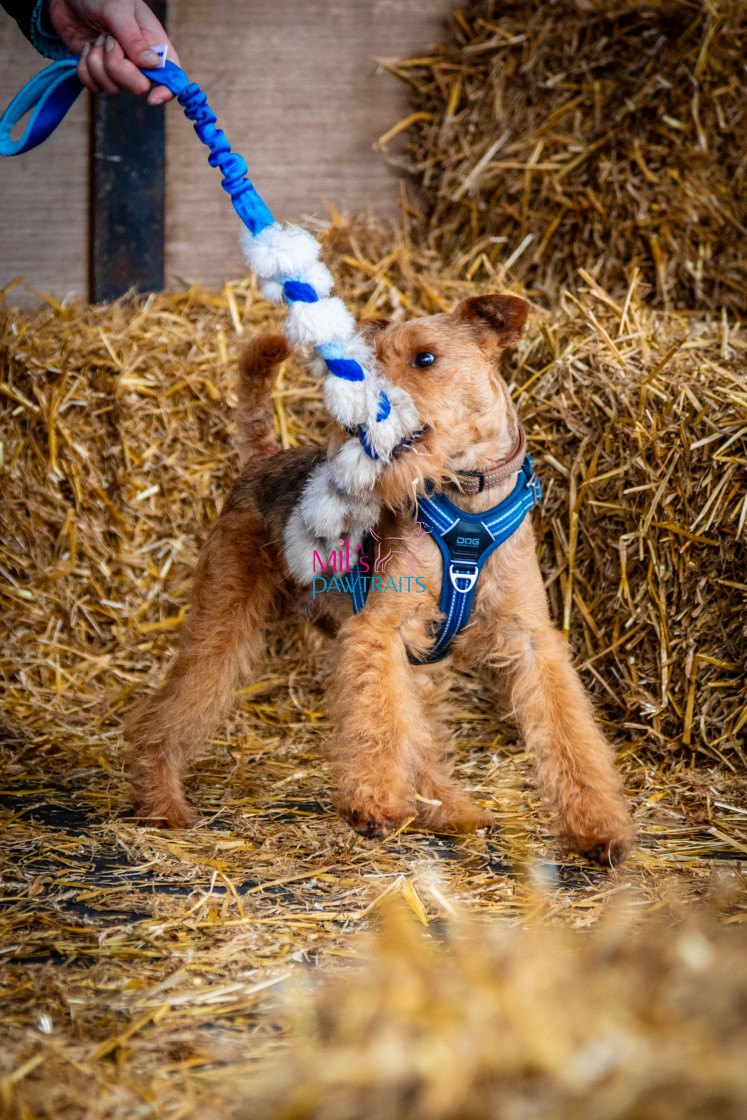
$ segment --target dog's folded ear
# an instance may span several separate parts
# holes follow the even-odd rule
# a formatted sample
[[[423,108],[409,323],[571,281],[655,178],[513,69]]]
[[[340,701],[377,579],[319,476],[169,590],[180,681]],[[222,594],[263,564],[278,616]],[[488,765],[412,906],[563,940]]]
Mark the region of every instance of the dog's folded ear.
[[[392,320],[387,318],[370,318],[361,320],[356,325],[356,331],[367,342],[373,341],[377,334],[392,324]]]
[[[520,337],[527,319],[529,304],[523,299],[509,295],[486,295],[465,299],[457,307],[453,315],[469,321],[475,325],[491,332],[505,348]]]

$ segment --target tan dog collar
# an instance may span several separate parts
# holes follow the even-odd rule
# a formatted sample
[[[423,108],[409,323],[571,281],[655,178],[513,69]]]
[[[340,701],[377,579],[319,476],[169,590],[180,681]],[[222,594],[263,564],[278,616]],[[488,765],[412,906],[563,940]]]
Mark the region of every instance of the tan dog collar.
[[[526,453],[526,438],[523,428],[519,424],[517,439],[508,456],[494,463],[483,470],[467,470],[457,472],[458,481],[447,484],[466,494],[475,495],[493,487],[509,478],[521,469]]]

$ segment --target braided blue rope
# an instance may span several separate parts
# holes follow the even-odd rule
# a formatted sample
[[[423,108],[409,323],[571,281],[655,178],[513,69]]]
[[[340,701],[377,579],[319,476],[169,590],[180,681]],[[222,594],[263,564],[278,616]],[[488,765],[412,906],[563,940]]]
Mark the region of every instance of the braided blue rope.
[[[184,70],[167,60],[163,68],[141,70],[150,80],[166,86],[173,92],[202,143],[209,148],[208,162],[222,172],[221,186],[230,196],[235,212],[253,236],[275,223],[273,216],[248,177],[248,169],[243,157],[232,151],[224,132],[216,126],[217,118],[207,102],[206,94],[196,83],[190,82]],[[31,150],[47,139],[61,121],[83,88],[76,74],[77,59],[72,58],[55,62],[30,81],[13,100],[0,119],[0,155],[13,156]],[[315,347],[332,375],[350,382],[363,381],[367,373],[358,362],[345,356],[345,349],[339,342]],[[313,286],[293,278],[284,278],[282,285],[285,302],[317,303],[320,297]],[[371,444],[366,425],[361,425],[359,431],[360,444],[371,459],[379,459]],[[376,422],[386,419],[391,410],[391,404],[385,392],[381,389]],[[29,111],[32,115],[23,135],[17,142],[11,139],[11,131]]]

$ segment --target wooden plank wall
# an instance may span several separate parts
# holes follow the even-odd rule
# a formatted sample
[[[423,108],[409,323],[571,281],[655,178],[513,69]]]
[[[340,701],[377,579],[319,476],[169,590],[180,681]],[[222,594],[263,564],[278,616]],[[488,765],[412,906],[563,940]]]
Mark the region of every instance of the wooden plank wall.
[[[406,88],[377,66],[374,57],[402,57],[427,51],[442,35],[451,6],[449,0],[255,0],[241,5],[231,0],[171,0],[168,9],[169,30],[187,70],[204,87],[232,146],[246,158],[252,178],[278,219],[298,220],[308,215],[324,217],[324,197],[343,212],[358,213],[370,207],[382,217],[398,212],[399,174],[376,147],[376,139],[408,112]],[[14,276],[26,272],[28,284],[58,296],[87,293],[88,229],[88,112],[85,94],[57,134],[37,152],[0,163],[0,289]],[[237,246],[237,220],[201,145],[176,104],[167,111],[166,282],[175,287],[196,280],[210,286],[242,273],[242,258]],[[21,37],[13,23],[0,15],[0,99],[4,105],[43,62]],[[30,298],[20,288],[9,297],[15,303]]]

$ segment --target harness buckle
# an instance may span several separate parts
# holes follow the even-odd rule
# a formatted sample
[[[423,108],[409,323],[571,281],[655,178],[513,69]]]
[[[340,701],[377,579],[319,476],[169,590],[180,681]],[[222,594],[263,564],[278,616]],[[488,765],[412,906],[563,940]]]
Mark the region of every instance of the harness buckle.
[[[525,457],[522,469],[523,469],[526,479],[527,486],[531,491],[533,499],[533,508],[536,508],[541,503],[541,486],[540,481],[534,470],[534,462],[532,456],[528,454]]]
[[[472,591],[476,583],[479,573],[478,564],[460,561],[449,565],[449,578],[452,586],[458,594],[467,594]],[[467,581],[465,586],[459,586],[457,580]],[[457,566],[462,569],[470,569],[466,571],[462,570],[457,570]]]

